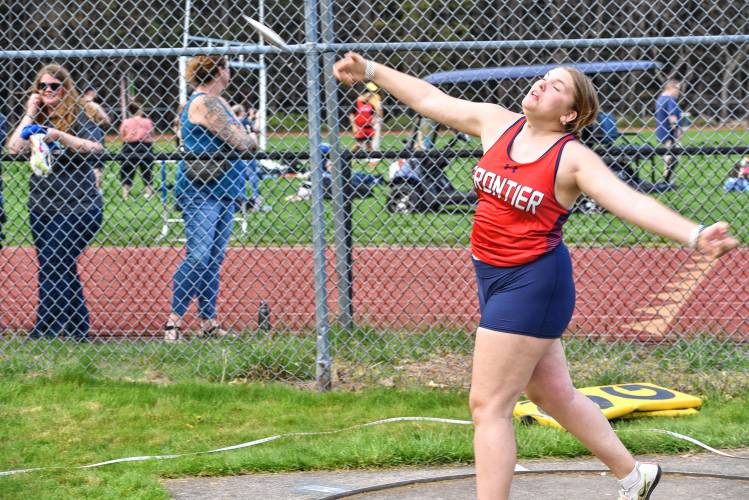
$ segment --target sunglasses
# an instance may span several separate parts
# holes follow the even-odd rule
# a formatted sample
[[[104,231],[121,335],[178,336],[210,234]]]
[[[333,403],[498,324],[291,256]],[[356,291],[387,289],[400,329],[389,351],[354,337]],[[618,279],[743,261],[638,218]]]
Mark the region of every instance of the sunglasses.
[[[43,91],[48,89],[52,92],[54,92],[58,90],[62,85],[63,84],[59,82],[49,83],[44,82],[40,82],[38,85],[38,90]]]

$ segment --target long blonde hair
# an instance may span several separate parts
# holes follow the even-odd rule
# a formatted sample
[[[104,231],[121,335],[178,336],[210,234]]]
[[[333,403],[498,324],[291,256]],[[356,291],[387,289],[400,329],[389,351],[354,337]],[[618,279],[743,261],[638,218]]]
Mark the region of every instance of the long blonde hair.
[[[46,65],[40,69],[35,78],[29,93],[34,93],[39,92],[39,86],[42,76],[46,74],[60,81],[63,87],[63,95],[59,104],[53,109],[48,109],[44,106],[34,122],[43,123],[47,117],[55,128],[67,133],[71,130],[77,119],[81,108],[80,97],[74,86],[73,82],[67,69],[60,65],[55,63]]]

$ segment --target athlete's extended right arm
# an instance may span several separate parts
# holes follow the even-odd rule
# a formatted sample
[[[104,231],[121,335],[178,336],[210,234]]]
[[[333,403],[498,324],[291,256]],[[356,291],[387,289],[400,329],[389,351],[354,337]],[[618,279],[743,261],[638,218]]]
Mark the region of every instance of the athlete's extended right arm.
[[[506,109],[494,104],[472,102],[451,97],[427,82],[378,63],[374,63],[374,82],[389,92],[392,96],[418,113],[460,131],[480,138],[486,127],[497,127],[497,121],[511,121],[515,114]],[[340,81],[350,86],[365,79],[367,60],[358,54],[350,52],[333,66],[334,76]]]

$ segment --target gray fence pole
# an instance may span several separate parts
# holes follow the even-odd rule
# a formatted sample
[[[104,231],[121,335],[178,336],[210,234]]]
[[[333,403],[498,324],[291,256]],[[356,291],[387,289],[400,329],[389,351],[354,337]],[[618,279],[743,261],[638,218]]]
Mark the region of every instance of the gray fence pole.
[[[345,188],[350,182],[351,174],[350,163],[341,161],[339,142],[339,123],[337,85],[332,72],[336,54],[327,51],[323,56],[327,120],[329,132],[329,141],[333,147],[330,156],[333,166],[332,175],[335,252],[336,258],[335,265],[337,278],[339,314],[338,321],[342,328],[349,330],[353,328],[353,302],[352,213],[352,200],[346,196]],[[324,0],[322,7],[321,25],[323,43],[334,43],[334,8],[332,0]]]
[[[313,234],[316,313],[317,346],[316,365],[316,377],[318,390],[328,390],[332,387],[330,350],[328,334],[330,329],[328,318],[326,261],[325,252],[326,248],[323,195],[323,165],[320,151],[321,135],[320,71],[317,32],[317,0],[306,0],[305,5],[305,21],[306,41],[309,47],[306,54],[309,132],[312,191],[312,228]]]
[[[612,47],[688,46],[736,43],[740,44],[749,42],[749,35],[713,35],[709,36],[676,36],[670,37],[584,38],[549,40],[544,39],[532,40],[508,40],[403,42],[319,44],[316,52],[377,51],[385,52],[410,51],[479,50],[521,49],[587,48]],[[217,53],[217,47],[179,47],[177,48],[126,48],[104,49],[52,49],[4,50],[0,51],[0,59],[33,59],[44,58],[48,59],[134,57],[180,56],[209,55]],[[288,51],[295,53],[307,53],[308,49],[305,44],[290,44],[287,49],[281,49],[266,45],[244,44],[238,46],[221,48],[220,53],[224,55],[255,54],[277,54]]]

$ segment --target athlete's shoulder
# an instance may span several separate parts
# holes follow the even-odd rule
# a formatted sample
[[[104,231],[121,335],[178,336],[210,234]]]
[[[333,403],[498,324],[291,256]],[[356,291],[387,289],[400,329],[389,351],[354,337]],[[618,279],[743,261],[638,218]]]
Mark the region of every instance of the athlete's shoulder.
[[[601,163],[602,160],[598,154],[579,140],[571,140],[566,142],[561,153],[560,163],[560,167],[569,169],[576,170],[582,166]]]
[[[565,143],[564,154],[574,157],[580,156],[584,157],[590,155],[597,155],[594,151],[582,142],[577,138],[575,138]]]
[[[513,125],[525,116],[521,114],[513,112],[498,105],[491,104],[487,104],[488,107],[485,112],[484,126],[482,128],[482,133],[481,138],[484,151],[486,151],[499,140],[500,137]]]
[[[514,123],[520,119],[525,115],[508,110],[508,109],[496,104],[486,103],[482,110],[483,120],[486,124],[488,128],[495,129],[501,129],[501,133]]]

